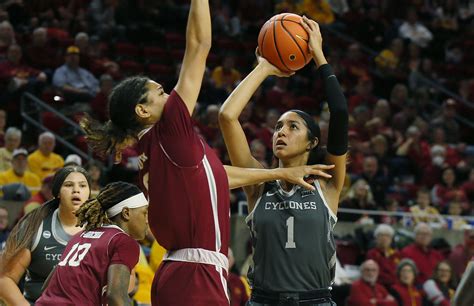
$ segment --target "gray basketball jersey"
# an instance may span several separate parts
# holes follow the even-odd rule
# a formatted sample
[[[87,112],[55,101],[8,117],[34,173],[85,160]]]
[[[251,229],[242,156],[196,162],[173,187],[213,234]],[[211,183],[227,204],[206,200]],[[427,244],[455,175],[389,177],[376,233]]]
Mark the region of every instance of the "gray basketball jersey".
[[[254,210],[250,213],[246,220],[251,232],[252,245],[254,249],[253,262],[250,268],[248,277],[253,288],[270,291],[285,292],[301,292],[330,287],[334,279],[336,259],[335,244],[333,236],[333,231],[337,218],[327,205],[318,181],[315,181],[316,190],[312,192],[296,185],[289,193],[282,189],[278,181],[266,183],[262,196],[257,200]]]
[[[31,249],[31,262],[27,269],[24,288],[24,295],[27,300],[34,303],[40,296],[42,292],[41,289],[45,280],[56,265],[61,260],[61,256],[71,236],[66,233],[63,228],[58,215],[59,209],[56,209],[53,213],[49,215],[44,219],[39,228]]]

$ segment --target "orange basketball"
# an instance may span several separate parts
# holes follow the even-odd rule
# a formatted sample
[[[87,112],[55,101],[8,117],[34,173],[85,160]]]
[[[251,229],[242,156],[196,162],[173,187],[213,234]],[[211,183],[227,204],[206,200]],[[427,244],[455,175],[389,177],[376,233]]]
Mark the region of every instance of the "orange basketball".
[[[287,72],[291,72],[296,71],[304,67],[311,59],[308,43],[309,38],[308,34],[301,24],[302,17],[298,15],[289,13],[284,13],[274,16],[263,25],[260,31],[258,39],[259,53],[272,64],[281,70]]]

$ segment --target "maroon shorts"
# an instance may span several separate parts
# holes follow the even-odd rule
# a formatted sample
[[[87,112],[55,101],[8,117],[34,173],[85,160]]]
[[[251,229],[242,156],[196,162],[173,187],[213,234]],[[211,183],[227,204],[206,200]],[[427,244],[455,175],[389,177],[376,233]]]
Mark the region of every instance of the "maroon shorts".
[[[168,261],[163,261],[156,273],[152,285],[151,298],[153,306],[182,306],[186,305],[201,306],[229,306],[229,301],[227,297],[227,275],[226,271],[219,272],[217,267],[213,265],[186,262]]]

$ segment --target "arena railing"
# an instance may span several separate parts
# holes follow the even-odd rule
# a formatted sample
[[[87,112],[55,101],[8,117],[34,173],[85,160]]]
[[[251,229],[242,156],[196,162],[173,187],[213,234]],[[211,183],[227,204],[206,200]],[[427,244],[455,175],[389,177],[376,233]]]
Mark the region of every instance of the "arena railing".
[[[41,114],[42,112],[47,111],[52,113],[66,124],[75,135],[84,135],[84,133],[79,125],[64,115],[54,108],[30,93],[27,92],[22,95],[21,102],[21,115],[24,121],[41,131],[48,131],[55,135],[57,141],[73,153],[78,155],[85,160],[92,159],[92,152],[89,150],[87,154],[60,135],[44,126],[42,121]]]

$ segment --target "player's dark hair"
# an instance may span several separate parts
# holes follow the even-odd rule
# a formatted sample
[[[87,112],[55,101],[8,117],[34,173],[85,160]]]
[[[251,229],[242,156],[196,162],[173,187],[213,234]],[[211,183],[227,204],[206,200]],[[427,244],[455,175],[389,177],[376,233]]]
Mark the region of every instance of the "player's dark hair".
[[[105,224],[114,224],[114,222],[108,218],[106,211],[110,208],[122,201],[135,195],[141,193],[141,190],[136,186],[132,184],[124,182],[114,182],[105,186],[99,193],[96,198],[90,199],[83,204],[76,212],[78,222],[77,226],[81,226],[85,225],[85,230],[87,231],[95,229]],[[120,214],[116,216],[117,218]]]
[[[33,240],[36,235],[41,223],[46,217],[54,212],[60,206],[59,192],[66,178],[72,173],[78,172],[84,175],[90,187],[90,177],[86,170],[79,166],[67,166],[58,170],[55,174],[52,181],[52,193],[54,198],[46,202],[42,205],[23,217],[13,228],[6,242],[6,245],[0,261],[0,272],[2,272],[5,267],[21,250],[28,249],[32,246]]]
[[[120,152],[117,152],[117,146],[123,143],[131,138],[136,139],[136,135],[144,128],[135,114],[135,105],[146,102],[148,91],[147,84],[151,79],[141,76],[135,76],[126,79],[116,85],[109,96],[109,110],[110,120],[104,124],[92,118],[86,114],[80,123],[86,134],[86,138],[88,143],[99,156],[105,157],[110,154],[115,154],[116,159],[120,160]]]

